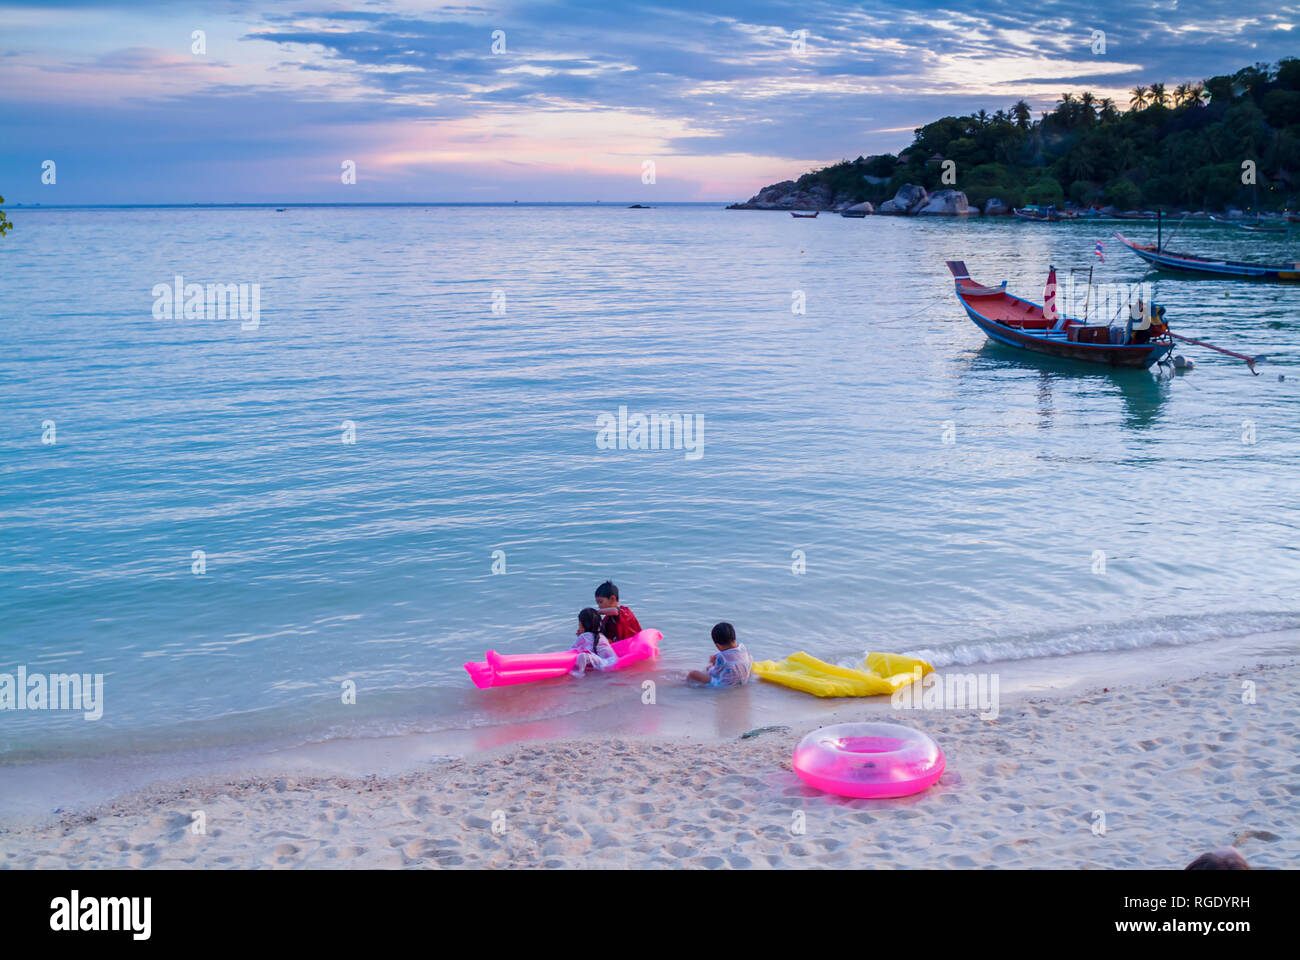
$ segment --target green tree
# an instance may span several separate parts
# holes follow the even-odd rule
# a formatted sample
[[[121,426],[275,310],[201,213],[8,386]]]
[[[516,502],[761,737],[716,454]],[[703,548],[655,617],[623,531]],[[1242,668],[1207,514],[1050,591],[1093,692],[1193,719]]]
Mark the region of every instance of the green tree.
[[[8,221],[3,209],[0,207],[0,236],[2,236],[9,230],[13,228],[12,222]],[[3,204],[4,200],[3,196],[0,196],[0,204]]]
[[[1096,99],[1094,95],[1089,91],[1084,91],[1079,98],[1082,118],[1085,124],[1089,124],[1095,119]]]
[[[1300,123],[1300,92],[1278,88],[1270,91],[1264,96],[1261,105],[1270,124],[1279,127],[1284,127],[1293,124]]]
[[[1142,110],[1147,104],[1148,87],[1140,85],[1134,87],[1130,92],[1130,111]]]
[[[1140,191],[1132,182],[1126,179],[1120,179],[1108,185],[1105,191],[1105,195],[1112,205],[1121,210],[1134,209],[1140,200]]]

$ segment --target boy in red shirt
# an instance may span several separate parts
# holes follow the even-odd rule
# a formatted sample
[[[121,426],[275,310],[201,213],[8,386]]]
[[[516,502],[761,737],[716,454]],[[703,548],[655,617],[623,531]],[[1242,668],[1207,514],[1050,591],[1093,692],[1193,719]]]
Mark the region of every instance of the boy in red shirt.
[[[641,632],[642,628],[630,608],[620,605],[618,588],[615,584],[607,580],[596,588],[595,595],[596,605],[602,617],[601,633],[612,641],[624,640]]]

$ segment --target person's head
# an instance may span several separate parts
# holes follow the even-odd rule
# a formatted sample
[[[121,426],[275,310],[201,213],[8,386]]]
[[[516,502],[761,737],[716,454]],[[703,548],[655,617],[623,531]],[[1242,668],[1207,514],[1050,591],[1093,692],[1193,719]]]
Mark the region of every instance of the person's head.
[[[619,592],[618,588],[612,581],[606,580],[595,589],[595,596],[598,606],[603,608],[616,607],[619,605]]]
[[[1200,855],[1187,866],[1184,870],[1250,870],[1249,865],[1238,851],[1232,848],[1224,848]]]
[[[726,649],[736,646],[736,635],[734,627],[730,623],[724,622],[720,622],[713,627],[711,636],[714,643],[719,649]]]
[[[590,632],[595,636],[599,636],[601,624],[601,616],[596,609],[589,607],[581,610],[578,615],[578,621],[582,632]]]

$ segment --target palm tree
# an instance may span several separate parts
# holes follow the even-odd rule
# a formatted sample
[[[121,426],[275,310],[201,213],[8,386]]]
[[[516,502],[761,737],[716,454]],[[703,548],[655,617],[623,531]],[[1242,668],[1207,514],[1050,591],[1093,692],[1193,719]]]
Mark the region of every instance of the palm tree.
[[[1130,92],[1130,110],[1139,110],[1147,106],[1147,101],[1148,87],[1139,85],[1134,87]]]
[[[1076,117],[1076,102],[1072,93],[1067,92],[1062,94],[1055,111],[1065,126],[1072,126]]]
[[[1180,83],[1175,88],[1172,97],[1173,106],[1177,107],[1188,103],[1189,91],[1190,84],[1186,83]]]
[[[1091,122],[1095,115],[1094,109],[1095,97],[1090,91],[1085,91],[1079,96],[1080,104],[1085,122]]]
[[[1030,128],[1032,118],[1032,112],[1027,102],[1022,99],[1016,102],[1011,109],[1011,114],[1017,127],[1023,130]]]
[[[980,127],[987,126],[989,122],[989,115],[983,108],[976,113],[974,118]]]
[[[1118,117],[1118,111],[1112,98],[1106,97],[1101,100],[1099,114],[1102,121],[1107,122],[1112,121]]]
[[[1203,84],[1198,82],[1189,84],[1187,91],[1187,104],[1194,106],[1199,106],[1203,104],[1205,95],[1205,88]]]
[[[1164,83],[1155,83],[1150,86],[1150,101],[1152,105],[1157,104],[1164,107],[1168,98],[1165,89]]]

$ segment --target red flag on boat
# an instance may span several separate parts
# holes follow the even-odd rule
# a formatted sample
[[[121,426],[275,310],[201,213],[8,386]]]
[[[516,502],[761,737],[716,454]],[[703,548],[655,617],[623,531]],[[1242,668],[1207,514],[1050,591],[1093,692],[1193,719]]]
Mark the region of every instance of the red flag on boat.
[[[1045,289],[1043,310],[1045,319],[1050,320],[1056,320],[1058,316],[1056,305],[1057,281],[1054,266],[1050,267]]]

